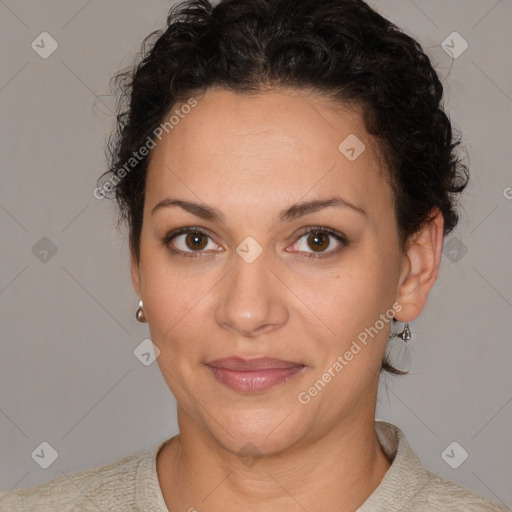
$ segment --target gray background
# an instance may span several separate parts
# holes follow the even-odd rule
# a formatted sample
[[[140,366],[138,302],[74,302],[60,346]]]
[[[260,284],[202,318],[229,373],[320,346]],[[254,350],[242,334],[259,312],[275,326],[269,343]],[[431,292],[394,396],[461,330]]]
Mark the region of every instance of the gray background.
[[[162,27],[171,2],[161,0],[57,1],[0,0],[1,31],[0,104],[2,122],[0,208],[1,249],[0,292],[1,311],[0,404],[0,491],[36,485],[63,474],[99,465],[146,449],[177,432],[174,401],[155,363],[145,367],[132,352],[150,334],[146,325],[138,324],[134,316],[138,301],[130,282],[128,244],[116,228],[113,202],[92,197],[96,179],[105,170],[104,143],[113,125],[113,104],[107,82],[117,70],[131,63],[145,34]],[[378,0],[371,4],[426,46],[446,86],[446,104],[452,120],[461,128],[470,160],[472,180],[465,197],[461,223],[446,242],[439,279],[420,318],[412,323],[413,340],[396,355],[408,361],[409,375],[401,378],[383,377],[377,415],[400,426],[426,466],[444,476],[463,483],[511,506],[512,415],[511,356],[512,273],[510,268],[512,201],[511,149],[512,83],[510,49],[512,45],[512,2],[508,0]],[[30,46],[43,30],[49,32],[60,46],[51,56],[43,60]],[[455,60],[442,49],[441,44],[455,30],[469,43],[469,48]],[[468,460],[453,470],[440,455],[455,440],[469,453]],[[30,455],[45,440],[60,454],[48,469],[42,469]],[[57,248],[56,254],[40,252],[51,244]]]

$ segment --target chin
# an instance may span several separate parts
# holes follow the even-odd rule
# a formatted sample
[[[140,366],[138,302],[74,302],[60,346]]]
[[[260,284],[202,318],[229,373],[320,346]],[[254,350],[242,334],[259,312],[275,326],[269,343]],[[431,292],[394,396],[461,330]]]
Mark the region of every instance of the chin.
[[[276,455],[288,450],[297,441],[300,434],[299,427],[295,424],[296,416],[292,414],[288,417],[289,412],[285,414],[278,414],[274,411],[247,410],[231,414],[225,419],[210,425],[212,435],[223,448],[242,457],[256,457]],[[287,420],[295,419],[293,424]]]

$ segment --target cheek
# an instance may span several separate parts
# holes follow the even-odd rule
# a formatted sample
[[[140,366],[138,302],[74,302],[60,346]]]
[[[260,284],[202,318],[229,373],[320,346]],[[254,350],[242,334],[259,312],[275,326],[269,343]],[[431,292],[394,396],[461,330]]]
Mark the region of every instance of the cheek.
[[[149,321],[153,342],[164,352],[170,350],[179,351],[181,346],[185,347],[189,350],[194,346],[194,342],[203,338],[200,334],[206,319],[212,313],[207,313],[206,309],[211,298],[216,279],[208,271],[196,272],[188,271],[183,268],[179,271],[174,268],[167,262],[158,262],[155,257],[150,265],[150,269],[144,276],[143,294],[144,298],[144,310]]]
[[[365,259],[355,252],[351,255],[343,259],[341,263],[327,272],[319,273],[313,276],[304,276],[300,280],[296,279],[296,287],[300,282],[300,287],[297,292],[297,296],[308,298],[303,301],[312,305],[321,318],[325,318],[326,322],[338,335],[343,333],[350,326],[359,324],[362,319],[372,314],[375,301],[378,297],[379,277],[375,270],[375,266],[371,266],[365,263]]]
[[[317,353],[317,364],[312,373],[311,386],[318,379],[330,381],[327,392],[323,395],[326,400],[320,401],[318,406],[328,408],[334,403],[339,407],[349,407],[354,397],[361,396],[366,390],[371,388],[378,377],[388,338],[392,315],[389,309],[390,304],[386,297],[385,289],[382,285],[383,276],[373,267],[372,272],[364,265],[347,266],[345,270],[335,272],[323,287],[316,285],[309,289],[311,304],[314,304],[314,312],[323,322],[304,322],[308,329],[311,346],[310,351]]]
[[[302,279],[296,282],[298,297],[308,297],[302,301],[309,307],[305,307],[297,303],[303,313],[312,319],[303,323],[311,329],[310,333],[311,339],[322,340],[322,350],[333,362],[336,356],[349,351],[355,342],[360,345],[361,350],[356,346],[351,350],[356,355],[351,366],[356,367],[360,364],[373,366],[380,362],[390,328],[392,315],[389,310],[393,303],[391,280],[386,274],[391,272],[380,264],[361,254],[354,253],[352,257],[345,260],[343,265],[325,275],[322,280]],[[382,314],[387,315],[384,321],[380,320]]]

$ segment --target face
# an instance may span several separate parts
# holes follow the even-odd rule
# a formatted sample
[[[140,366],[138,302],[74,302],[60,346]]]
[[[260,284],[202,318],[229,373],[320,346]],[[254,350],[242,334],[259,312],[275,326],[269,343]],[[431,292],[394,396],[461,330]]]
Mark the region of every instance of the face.
[[[334,107],[326,99],[287,89],[246,97],[217,87],[197,99],[197,105],[164,135],[152,152],[148,171],[139,264],[132,261],[132,277],[136,293],[142,298],[152,340],[161,352],[157,360],[164,378],[177,401],[180,425],[193,424],[233,453],[249,441],[265,454],[312,442],[342,422],[355,424],[374,414],[375,390],[393,313],[410,269],[409,260],[400,251],[391,189],[385,179],[375,148],[358,111]],[[207,363],[226,357],[276,358],[297,364],[301,369],[271,387],[255,391],[235,389],[218,380]],[[207,209],[177,204],[156,206],[169,199],[202,205]]]

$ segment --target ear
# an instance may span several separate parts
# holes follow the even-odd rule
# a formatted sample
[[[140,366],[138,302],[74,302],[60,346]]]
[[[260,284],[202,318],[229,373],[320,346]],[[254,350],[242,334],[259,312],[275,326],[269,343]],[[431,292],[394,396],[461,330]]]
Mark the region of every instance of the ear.
[[[131,277],[133,286],[136,293],[139,298],[141,298],[141,292],[140,273],[139,266],[132,252],[131,254],[131,265],[130,263],[131,271]]]
[[[437,207],[432,210],[433,219],[426,223],[419,233],[415,234],[409,242],[407,252],[404,256],[404,262],[397,291],[397,302],[402,305],[402,309],[396,314],[396,319],[403,322],[411,321],[418,317],[426,304],[427,297],[437,278],[440,264],[444,236],[443,232],[444,220],[440,211]]]

